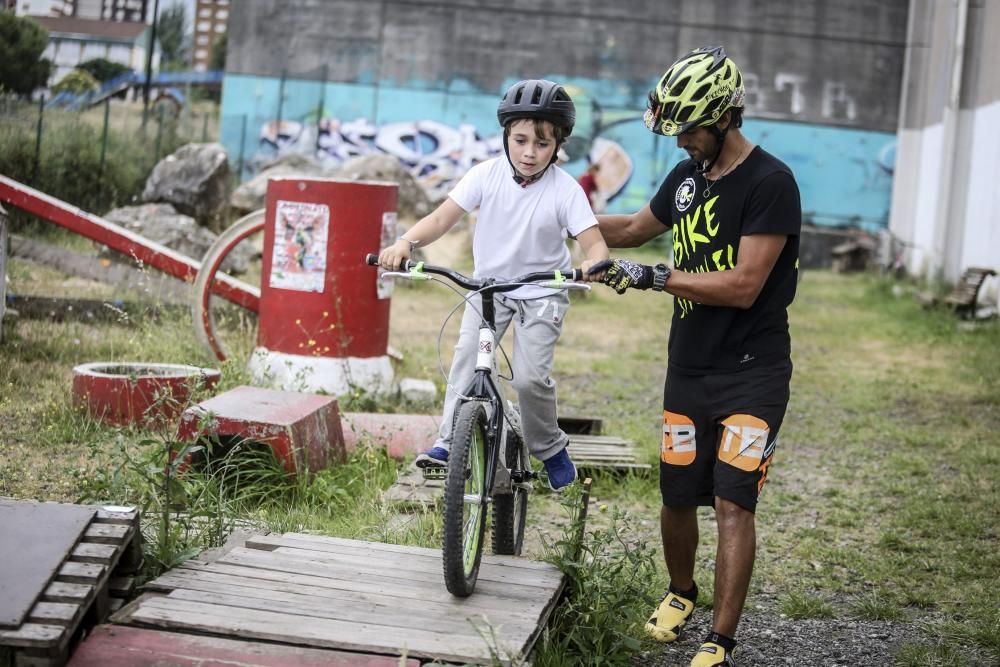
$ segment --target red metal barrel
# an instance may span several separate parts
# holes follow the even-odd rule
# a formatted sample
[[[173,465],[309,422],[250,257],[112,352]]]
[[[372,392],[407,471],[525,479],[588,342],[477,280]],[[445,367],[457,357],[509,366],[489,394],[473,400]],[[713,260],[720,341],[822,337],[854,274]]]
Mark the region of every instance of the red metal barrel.
[[[378,297],[376,269],[364,265],[364,254],[379,251],[384,237],[395,239],[397,188],[396,184],[323,179],[275,178],[269,182],[266,199],[266,216],[258,336],[258,345],[272,352],[313,357],[354,358],[381,357],[387,354],[390,299]]]

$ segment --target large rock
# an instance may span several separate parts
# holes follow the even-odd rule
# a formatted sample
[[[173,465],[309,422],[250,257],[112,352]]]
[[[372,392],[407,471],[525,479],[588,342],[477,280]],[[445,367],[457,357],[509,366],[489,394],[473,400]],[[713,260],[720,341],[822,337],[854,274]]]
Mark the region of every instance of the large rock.
[[[189,216],[177,212],[172,205],[163,203],[116,208],[107,213],[104,218],[161,245],[165,246],[198,261],[202,259],[205,253],[218,236],[209,230],[196,224],[195,220]],[[248,269],[255,252],[248,244],[240,244],[229,253],[221,266],[222,270],[228,273],[237,274],[245,273]],[[106,250],[102,254],[112,257],[118,254]]]
[[[258,174],[235,189],[230,198],[230,204],[237,212],[244,213],[250,212],[264,208],[268,180],[273,177],[297,177],[308,178],[327,177],[333,170],[326,168],[317,160],[301,154],[290,153],[267,165]]]
[[[433,210],[434,206],[423,189],[397,158],[388,154],[380,153],[353,158],[345,162],[332,173],[334,177],[349,180],[369,180],[394,182],[398,184],[398,202],[397,209],[400,217],[421,218]]]
[[[187,144],[157,163],[147,181],[142,195],[143,201],[171,204],[180,212],[196,219],[199,223],[210,224],[215,221],[226,206],[229,171],[227,157],[224,147],[220,143]]]

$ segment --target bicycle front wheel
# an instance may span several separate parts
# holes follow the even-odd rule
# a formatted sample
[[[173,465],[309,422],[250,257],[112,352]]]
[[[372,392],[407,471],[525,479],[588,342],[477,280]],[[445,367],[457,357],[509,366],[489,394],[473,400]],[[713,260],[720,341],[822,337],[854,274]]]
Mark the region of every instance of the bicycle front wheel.
[[[487,513],[487,418],[484,406],[479,402],[472,401],[461,404],[456,415],[449,458],[444,497],[443,571],[447,590],[456,597],[467,597],[473,592],[478,577]]]

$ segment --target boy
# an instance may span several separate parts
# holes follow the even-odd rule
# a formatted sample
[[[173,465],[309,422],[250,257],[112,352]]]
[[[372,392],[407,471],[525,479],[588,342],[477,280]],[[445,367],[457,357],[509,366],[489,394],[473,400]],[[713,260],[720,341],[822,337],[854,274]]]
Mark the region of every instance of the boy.
[[[479,208],[473,243],[474,277],[512,278],[530,272],[566,269],[572,262],[564,239],[571,235],[579,241],[587,259],[581,264],[585,274],[592,265],[608,257],[608,251],[586,197],[574,178],[554,164],[560,146],[569,137],[575,122],[575,106],[562,86],[547,80],[524,80],[509,88],[498,106],[497,117],[502,128],[506,160],[498,157],[473,166],[437,209],[425,217],[379,255],[380,266],[395,271],[415,247],[429,245],[453,227],[466,213]],[[558,426],[554,380],[550,376],[555,348],[570,301],[564,291],[528,285],[496,297],[497,340],[514,321],[513,386],[518,395],[523,433],[530,452],[545,465],[551,489],[560,491],[576,479],[576,469],[565,449],[569,438]],[[447,465],[453,418],[460,392],[466,389],[474,373],[480,316],[479,296],[474,296],[466,307],[449,377],[439,437],[431,449],[417,456],[418,467]],[[594,281],[604,274],[586,277]]]

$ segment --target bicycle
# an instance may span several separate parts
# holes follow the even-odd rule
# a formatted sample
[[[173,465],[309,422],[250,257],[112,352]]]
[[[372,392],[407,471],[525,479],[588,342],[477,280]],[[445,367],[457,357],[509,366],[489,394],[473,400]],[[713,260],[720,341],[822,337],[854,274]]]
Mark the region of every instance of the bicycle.
[[[531,273],[509,281],[497,282],[493,279],[474,279],[447,268],[406,260],[400,272],[386,272],[382,275],[415,280],[436,280],[431,274],[443,276],[462,288],[483,295],[478,352],[474,377],[469,387],[460,397],[455,411],[449,460],[443,476],[445,480],[443,530],[443,572],[447,590],[456,597],[467,597],[474,591],[480,567],[488,506],[493,507],[492,538],[494,554],[521,555],[528,498],[538,474],[532,470],[528,450],[522,435],[516,407],[504,398],[494,379],[496,372],[496,333],[494,296],[529,283],[556,289],[590,289],[588,284],[573,282],[582,278],[582,269]],[[377,255],[367,254],[367,265],[378,265]]]

